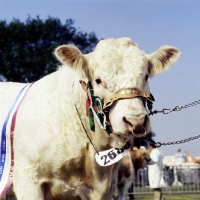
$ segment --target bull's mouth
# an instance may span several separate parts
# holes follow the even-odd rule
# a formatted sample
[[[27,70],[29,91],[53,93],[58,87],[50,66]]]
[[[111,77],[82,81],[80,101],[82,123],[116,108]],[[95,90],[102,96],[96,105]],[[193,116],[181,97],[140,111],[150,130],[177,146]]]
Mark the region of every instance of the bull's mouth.
[[[143,131],[138,132],[134,130],[132,130],[132,133],[133,137],[138,138],[145,137],[147,133],[145,128],[143,126]]]
[[[145,137],[147,133],[145,128],[144,127],[143,132],[139,131],[141,132],[134,132],[134,130],[130,131],[127,132],[123,134],[119,134],[115,133],[116,137],[120,139],[121,141],[121,142],[125,143],[132,138],[140,138]]]

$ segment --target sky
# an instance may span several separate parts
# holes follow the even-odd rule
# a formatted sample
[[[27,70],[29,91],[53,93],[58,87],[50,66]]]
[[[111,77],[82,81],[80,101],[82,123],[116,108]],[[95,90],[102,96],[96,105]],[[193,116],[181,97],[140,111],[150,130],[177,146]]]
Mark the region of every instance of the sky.
[[[129,37],[138,44],[139,48],[149,55],[163,45],[170,45],[178,48],[182,53],[178,61],[171,69],[164,73],[154,77],[149,81],[151,92],[155,96],[154,110],[161,110],[164,108],[173,108],[176,106],[182,106],[200,99],[200,65],[199,61],[200,57],[200,0],[101,0],[0,0],[0,20],[5,20],[10,23],[14,18],[25,22],[29,15],[32,19],[38,16],[42,19],[46,19],[50,17],[58,18],[64,23],[66,19],[72,19],[75,21],[74,26],[81,31],[89,33],[94,32],[99,39],[106,38],[112,38]],[[195,106],[165,115],[161,113],[151,116],[151,121],[152,131],[156,133],[155,141],[160,142],[173,142],[200,135],[200,105]],[[188,152],[194,156],[200,156],[200,138],[186,143],[167,146],[161,146],[160,149],[164,155],[174,155],[179,148],[181,148],[182,153]]]

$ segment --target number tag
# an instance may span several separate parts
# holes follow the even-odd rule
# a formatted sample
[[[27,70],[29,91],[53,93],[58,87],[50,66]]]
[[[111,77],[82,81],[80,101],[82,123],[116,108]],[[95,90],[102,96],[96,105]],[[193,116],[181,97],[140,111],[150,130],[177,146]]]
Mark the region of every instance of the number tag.
[[[108,166],[113,164],[117,162],[123,158],[127,153],[130,149],[131,148],[131,144],[132,143],[128,142],[124,145],[124,147],[120,149],[116,148],[111,148],[111,149],[99,152],[99,153],[100,154],[96,153],[95,158],[97,163],[101,166]]]

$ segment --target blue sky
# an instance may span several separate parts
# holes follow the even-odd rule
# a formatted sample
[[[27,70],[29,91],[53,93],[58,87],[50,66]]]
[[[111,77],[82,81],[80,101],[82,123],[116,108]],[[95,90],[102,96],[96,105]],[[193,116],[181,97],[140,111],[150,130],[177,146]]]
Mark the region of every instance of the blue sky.
[[[147,53],[151,53],[163,45],[170,45],[179,48],[182,54],[178,62],[168,71],[160,75],[153,77],[150,81],[151,91],[155,98],[154,109],[159,110],[163,108],[172,108],[179,105],[183,105],[200,99],[200,65],[199,61],[200,55],[200,0],[102,0],[34,0],[0,0],[0,20],[5,20],[9,23],[14,18],[25,21],[28,16],[34,18],[38,15],[41,19],[45,19],[49,16],[58,18],[63,22],[67,19],[71,19],[75,20],[74,26],[85,32],[95,32],[98,38],[110,38],[129,37],[137,43],[141,49]],[[151,117],[152,129],[156,134],[155,141],[168,142],[180,140],[200,134],[200,105],[178,111],[167,115],[159,114]],[[187,151],[196,156],[200,156],[200,139],[183,144],[160,147],[164,155],[173,155],[179,147],[183,152]]]

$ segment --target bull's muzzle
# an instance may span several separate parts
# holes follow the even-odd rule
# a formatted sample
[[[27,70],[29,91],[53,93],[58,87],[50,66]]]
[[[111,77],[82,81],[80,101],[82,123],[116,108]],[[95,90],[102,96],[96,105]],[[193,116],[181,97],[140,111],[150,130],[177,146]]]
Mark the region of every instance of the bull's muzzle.
[[[146,136],[146,127],[147,119],[147,115],[137,116],[131,115],[133,116],[123,117],[123,121],[125,124],[125,125],[130,132],[132,132],[132,134],[136,137],[142,137]]]

